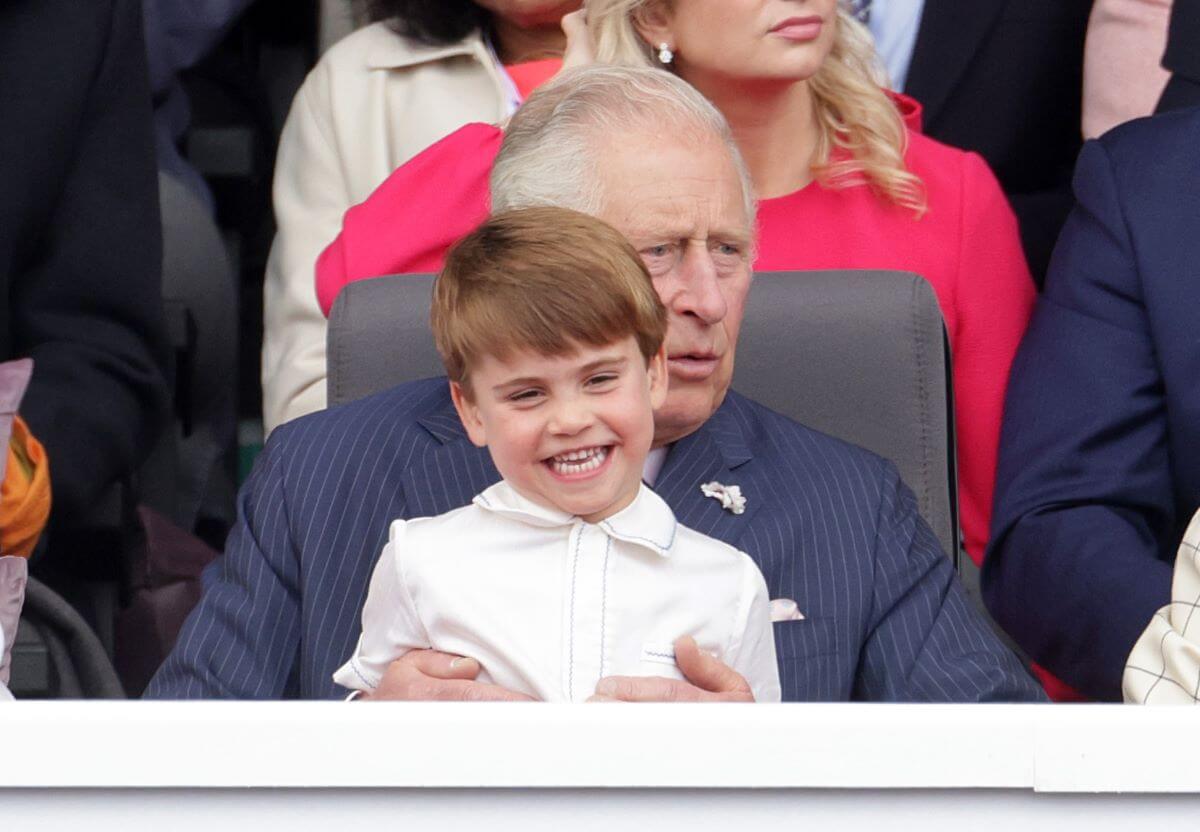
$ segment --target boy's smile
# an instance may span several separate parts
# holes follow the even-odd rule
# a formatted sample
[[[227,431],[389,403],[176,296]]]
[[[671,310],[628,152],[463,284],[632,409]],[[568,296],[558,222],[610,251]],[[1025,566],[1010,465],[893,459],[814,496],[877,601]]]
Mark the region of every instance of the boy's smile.
[[[501,360],[487,355],[472,364],[469,373],[470,395],[458,384],[451,385],[455,405],[473,443],[487,446],[500,474],[525,497],[541,505],[576,515],[589,522],[599,522],[629,505],[636,495],[653,435],[653,409],[661,404],[666,394],[665,360],[661,351],[646,365],[633,336],[603,347],[580,346],[567,355],[545,356],[524,349]]]

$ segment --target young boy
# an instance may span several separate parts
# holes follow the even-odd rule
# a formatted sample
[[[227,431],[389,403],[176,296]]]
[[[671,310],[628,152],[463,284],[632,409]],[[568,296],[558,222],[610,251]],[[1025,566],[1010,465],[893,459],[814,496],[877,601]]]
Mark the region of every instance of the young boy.
[[[666,503],[641,482],[653,438],[653,410],[664,402],[667,382],[665,351],[666,312],[638,255],[618,233],[597,219],[563,209],[533,208],[495,216],[454,247],[434,287],[432,329],[449,376],[452,399],[472,443],[487,447],[502,480],[477,496],[471,505],[435,517],[395,521],[371,581],[357,651],[332,677],[345,688],[373,691],[390,662],[412,649],[429,648],[475,658],[483,668],[479,678],[545,701],[583,701],[592,695],[599,679],[613,674],[683,678],[674,662],[673,642],[685,634],[748,679],[757,702],[781,699],[765,581],[748,555],[678,524]]]

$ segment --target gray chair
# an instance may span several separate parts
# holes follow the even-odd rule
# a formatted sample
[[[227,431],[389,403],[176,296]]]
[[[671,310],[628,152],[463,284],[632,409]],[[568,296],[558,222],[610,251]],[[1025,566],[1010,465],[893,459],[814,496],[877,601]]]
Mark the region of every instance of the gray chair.
[[[917,497],[920,510],[958,566],[959,554],[949,356],[938,302],[927,282],[914,274],[881,271],[767,272],[755,277],[740,336],[733,387],[740,392],[804,424],[866,448],[893,461]],[[333,307],[328,332],[328,401],[333,407],[408,380],[439,375],[444,372],[428,328],[431,280],[430,276],[398,276],[355,282],[343,289]]]

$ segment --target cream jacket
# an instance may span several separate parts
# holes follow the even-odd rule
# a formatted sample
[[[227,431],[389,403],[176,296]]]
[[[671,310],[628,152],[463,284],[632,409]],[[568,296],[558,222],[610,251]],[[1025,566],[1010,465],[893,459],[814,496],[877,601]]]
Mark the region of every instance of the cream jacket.
[[[326,321],[316,301],[314,274],[315,258],[340,231],[344,211],[365,199],[400,164],[468,122],[500,123],[510,107],[505,78],[478,34],[451,46],[429,47],[404,39],[379,22],[354,32],[331,48],[314,68],[295,97],[281,137],[274,178],[273,197],[277,231],[268,261],[264,290],[264,342],[262,360],[265,430],[291,419],[326,407]]]

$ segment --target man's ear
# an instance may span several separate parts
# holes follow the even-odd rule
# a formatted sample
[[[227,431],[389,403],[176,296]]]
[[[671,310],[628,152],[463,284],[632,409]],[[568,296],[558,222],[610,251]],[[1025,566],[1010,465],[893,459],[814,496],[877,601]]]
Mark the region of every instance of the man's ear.
[[[472,399],[472,395],[458,382],[450,381],[450,390],[452,400],[459,417],[467,432],[469,438],[473,444],[479,447],[486,447],[486,435],[479,411]]]
[[[633,17],[633,26],[643,40],[651,47],[657,49],[661,43],[666,43],[672,50],[676,45],[671,25],[672,17],[670,10],[664,0],[650,0],[635,11]]]
[[[648,367],[648,371],[650,383],[650,397],[652,409],[657,410],[665,403],[669,382],[667,367],[666,346],[665,341],[655,355],[651,357]]]

